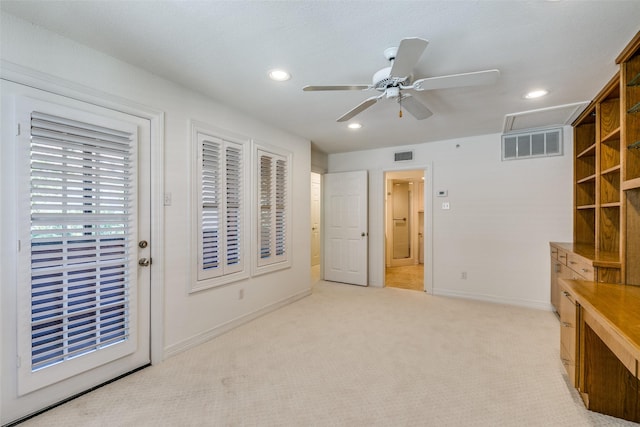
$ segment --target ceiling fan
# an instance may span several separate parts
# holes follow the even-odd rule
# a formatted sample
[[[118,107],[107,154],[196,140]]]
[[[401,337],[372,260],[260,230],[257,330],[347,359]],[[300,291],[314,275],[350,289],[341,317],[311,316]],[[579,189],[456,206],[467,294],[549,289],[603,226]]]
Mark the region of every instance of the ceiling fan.
[[[491,84],[496,82],[500,73],[497,69],[425,78],[414,80],[412,75],[413,69],[427,46],[429,41],[419,38],[403,38],[398,47],[385,48],[384,55],[390,61],[391,65],[378,71],[373,75],[372,84],[314,86],[310,85],[303,87],[303,91],[308,91],[375,90],[382,93],[367,99],[337,119],[338,123],[347,121],[375,104],[383,98],[396,99],[400,106],[399,116],[402,117],[402,106],[417,119],[422,120],[430,117],[433,113],[412,93],[422,91],[448,88]]]

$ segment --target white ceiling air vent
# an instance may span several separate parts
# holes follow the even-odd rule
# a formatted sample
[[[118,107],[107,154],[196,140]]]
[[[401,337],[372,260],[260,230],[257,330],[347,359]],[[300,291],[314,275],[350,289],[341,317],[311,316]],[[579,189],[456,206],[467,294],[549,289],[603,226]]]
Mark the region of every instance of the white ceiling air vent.
[[[504,126],[503,132],[506,133],[521,131],[525,130],[568,125],[572,123],[589,104],[589,101],[580,102],[555,106],[509,114],[505,115]]]
[[[562,138],[563,132],[563,128],[556,128],[554,129],[548,129],[534,130],[527,132],[514,132],[502,135],[502,160],[511,160],[527,158],[531,158],[555,156],[559,156],[563,154],[563,142]]]
[[[398,152],[394,153],[394,160],[395,162],[402,161],[408,161],[413,160],[413,151],[406,151],[404,152]]]

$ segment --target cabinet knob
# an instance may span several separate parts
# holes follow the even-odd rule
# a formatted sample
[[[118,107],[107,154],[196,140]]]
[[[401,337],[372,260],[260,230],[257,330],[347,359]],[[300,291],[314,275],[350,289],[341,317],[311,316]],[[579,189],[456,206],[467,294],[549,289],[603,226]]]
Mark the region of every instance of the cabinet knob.
[[[561,326],[566,327],[572,327],[572,324],[568,322],[561,322]]]

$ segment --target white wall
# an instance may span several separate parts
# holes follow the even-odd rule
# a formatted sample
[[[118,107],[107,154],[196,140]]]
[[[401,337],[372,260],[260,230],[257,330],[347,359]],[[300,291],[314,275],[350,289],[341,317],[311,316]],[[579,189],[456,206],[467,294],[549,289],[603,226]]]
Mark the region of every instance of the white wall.
[[[548,241],[572,241],[572,141],[571,128],[567,127],[564,133],[564,156],[501,162],[501,137],[496,134],[408,146],[329,155],[329,172],[369,170],[369,282],[371,286],[382,286],[384,258],[383,190],[384,172],[396,169],[414,169],[432,165],[433,191],[448,190],[448,198],[430,196],[433,208],[433,294],[456,296],[541,308],[550,310],[549,295],[550,263]],[[393,152],[414,150],[414,161],[393,163]],[[442,201],[450,202],[451,210],[441,210]],[[463,271],[467,272],[467,280],[460,279]]]
[[[143,105],[165,113],[164,145],[164,191],[172,193],[172,205],[165,207],[164,239],[165,243],[164,288],[164,352],[170,355],[214,335],[233,322],[283,301],[305,295],[310,290],[310,202],[309,190],[310,164],[310,142],[264,124],[200,95],[140,69],[3,13],[2,17],[1,50],[2,59],[39,72]],[[283,148],[293,153],[293,207],[292,249],[293,266],[286,270],[260,276],[229,285],[192,294],[188,293],[190,272],[190,218],[188,209],[190,192],[189,119],[193,119]],[[244,289],[244,299],[239,299],[239,289]]]

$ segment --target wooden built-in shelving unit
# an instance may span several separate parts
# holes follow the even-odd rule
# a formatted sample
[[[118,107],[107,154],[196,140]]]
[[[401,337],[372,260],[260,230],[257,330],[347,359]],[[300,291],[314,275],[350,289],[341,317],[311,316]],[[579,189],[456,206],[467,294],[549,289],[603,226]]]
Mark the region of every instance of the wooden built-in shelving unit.
[[[580,115],[574,124],[574,142],[575,146],[574,175],[575,182],[574,243],[593,247],[596,259],[601,255],[617,260],[621,269],[620,255],[622,251],[620,238],[622,221],[621,174],[622,170],[621,147],[620,76],[618,73],[597,96],[587,109]]]
[[[620,55],[616,61],[620,65],[621,115],[621,148],[622,176],[621,187],[623,195],[621,200],[623,213],[622,221],[624,232],[622,236],[622,249],[625,259],[624,267],[625,277],[625,284],[640,285],[640,32]]]

